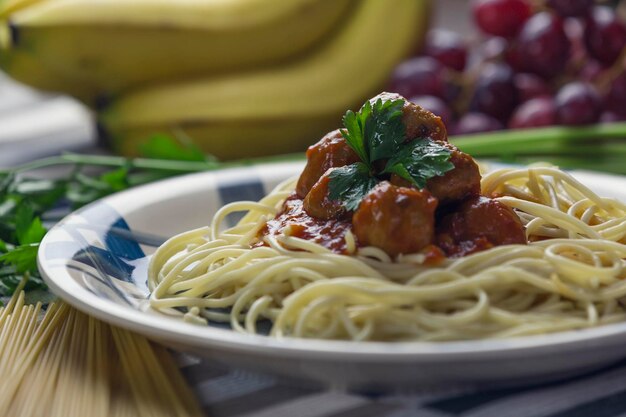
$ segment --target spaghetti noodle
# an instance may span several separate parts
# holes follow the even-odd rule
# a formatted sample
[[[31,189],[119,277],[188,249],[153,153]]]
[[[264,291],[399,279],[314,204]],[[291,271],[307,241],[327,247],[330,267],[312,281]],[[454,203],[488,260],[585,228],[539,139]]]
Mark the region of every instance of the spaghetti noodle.
[[[0,381],[0,416],[26,416],[77,417],[88,416],[116,417],[129,416],[202,416],[198,404],[168,352],[164,348],[152,344],[142,337],[121,329],[111,327],[62,303],[51,303],[42,314],[42,304],[26,305],[21,286],[7,305],[0,310],[0,367],[3,377]]]
[[[292,236],[288,226],[277,236],[259,234],[267,221],[275,216],[295,186],[295,180],[285,181],[260,202],[239,202],[227,205],[217,212],[209,226],[183,233],[168,240],[153,256],[148,273],[151,307],[195,323],[228,322],[235,331],[256,334],[259,321],[271,321],[270,336],[333,339],[398,341],[403,340],[438,341],[509,337],[578,329],[626,320],[626,309],[622,302],[626,294],[626,205],[613,199],[600,197],[568,174],[552,166],[535,166],[524,169],[506,169],[493,172],[481,179],[482,195],[498,195],[497,201],[513,209],[525,226],[529,244],[499,246],[457,259],[446,259],[437,266],[428,265],[423,254],[401,254],[394,259],[377,247],[357,247],[349,230],[344,237],[348,254],[338,254],[319,244]],[[228,214],[242,211],[247,214],[233,227],[223,231],[219,228]]]

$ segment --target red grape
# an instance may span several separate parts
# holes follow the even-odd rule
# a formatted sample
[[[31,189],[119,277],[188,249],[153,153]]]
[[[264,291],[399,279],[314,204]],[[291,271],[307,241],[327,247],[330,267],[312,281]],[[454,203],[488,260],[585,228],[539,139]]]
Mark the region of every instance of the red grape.
[[[598,122],[601,111],[601,104],[599,96],[594,87],[589,84],[580,82],[572,82],[562,87],[555,98],[558,123],[565,125],[583,125]]]
[[[431,30],[427,37],[424,54],[437,60],[444,65],[454,70],[461,72],[465,69],[467,58],[467,49],[465,44],[460,36],[453,32],[441,30]]]
[[[576,17],[585,15],[588,10],[590,9],[593,4],[594,0],[547,0],[547,5],[553,9],[562,16],[567,17]]]
[[[626,115],[626,71],[621,72],[611,83],[605,99],[605,105],[607,110],[620,114]]]
[[[454,132],[456,134],[470,134],[483,132],[500,130],[504,128],[501,122],[494,118],[484,114],[472,112],[473,113],[468,113],[461,117]]]
[[[588,58],[588,56],[583,38],[585,25],[581,19],[573,18],[566,18],[563,23],[565,32],[570,42],[571,47],[570,50],[570,61],[575,63],[582,62]]]
[[[472,2],[474,18],[480,29],[486,34],[508,38],[514,37],[531,14],[531,8],[529,2],[525,0],[475,0]]]
[[[519,73],[514,75],[514,83],[517,89],[520,101],[521,103],[531,99],[543,96],[548,96],[552,95],[551,86],[541,78],[535,75],[526,73]]]
[[[519,72],[524,72],[525,70],[526,64],[520,52],[520,48],[518,44],[513,43],[509,47],[505,53],[505,61],[514,71]]]
[[[509,123],[509,127],[513,129],[547,126],[555,124],[557,118],[555,104],[553,99],[549,97],[542,97],[529,100],[518,107],[515,111]]]
[[[579,69],[578,77],[580,80],[588,82],[593,82],[597,81],[602,74],[605,69],[605,67],[597,61],[593,60],[588,60],[580,70]]]
[[[529,19],[523,27],[517,39],[518,41],[517,47],[520,61],[526,71],[536,74],[548,79],[552,78],[563,71],[568,61],[570,49],[570,42],[565,33],[562,20],[553,14],[547,12],[543,12],[535,15]]]
[[[436,60],[429,57],[419,57],[408,60],[402,63],[397,67],[392,75],[391,83],[389,87],[390,91],[395,92],[405,97],[410,97],[422,95],[431,95],[440,97],[444,97],[445,87],[445,82],[444,77],[445,67]]]
[[[626,121],[626,112],[622,113],[621,114],[616,112],[610,111],[606,111],[601,114],[599,121],[602,123],[611,123],[615,122]]]
[[[481,58],[485,61],[499,60],[500,58],[504,56],[508,48],[508,44],[507,40],[501,37],[490,37],[483,42],[481,46]]]
[[[488,63],[483,69],[477,81],[470,106],[471,110],[484,113],[500,120],[505,120],[508,118],[518,102],[517,98],[518,94],[514,84],[513,76],[513,72],[508,65],[501,63]]]
[[[439,98],[434,96],[420,96],[414,97],[408,100],[428,110],[441,118],[445,126],[449,126],[452,121],[452,112],[445,102]]]
[[[614,63],[626,45],[626,26],[619,19],[615,13],[611,8],[598,6],[593,8],[592,12],[586,20],[584,39],[588,53],[603,64],[610,65]]]

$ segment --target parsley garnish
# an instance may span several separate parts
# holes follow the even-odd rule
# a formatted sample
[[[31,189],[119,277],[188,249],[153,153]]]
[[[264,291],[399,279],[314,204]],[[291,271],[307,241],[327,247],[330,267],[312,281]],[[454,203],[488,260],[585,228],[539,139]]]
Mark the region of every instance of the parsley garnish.
[[[453,169],[454,165],[450,161],[451,154],[449,150],[443,146],[427,139],[423,139],[410,142],[401,147],[395,155],[389,159],[383,172],[395,174],[409,181],[420,188],[424,188],[428,179],[441,175]]]
[[[361,162],[335,169],[330,173],[329,198],[342,203],[347,210],[356,210],[364,196],[380,181],[390,174],[395,174],[421,188],[425,188],[427,179],[442,175],[455,168],[450,161],[451,151],[442,145],[426,138],[407,142],[405,126],[402,121],[404,100],[386,100],[378,99],[373,105],[368,100],[358,112],[348,111],[343,119],[345,129],[341,132],[346,141],[359,157]],[[384,170],[376,172],[374,162],[388,159]]]
[[[334,169],[329,175],[331,184],[335,185],[329,191],[329,196],[331,200],[339,200],[343,202],[344,207],[348,210],[352,211],[357,209],[364,195],[376,185],[377,181],[374,177],[370,175],[370,170],[362,161],[357,163]]]

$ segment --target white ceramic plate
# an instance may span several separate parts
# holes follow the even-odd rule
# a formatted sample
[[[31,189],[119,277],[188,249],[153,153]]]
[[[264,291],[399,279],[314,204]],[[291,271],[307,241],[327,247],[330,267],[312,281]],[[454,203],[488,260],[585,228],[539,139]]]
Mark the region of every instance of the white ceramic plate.
[[[211,173],[202,173],[159,182],[110,196],[70,215],[54,227],[44,238],[38,257],[40,269],[47,283],[56,294],[77,308],[105,321],[138,332],[172,347],[208,357],[235,366],[288,376],[351,386],[383,387],[415,385],[517,383],[536,382],[560,378],[608,364],[626,356],[626,323],[548,335],[501,340],[437,343],[361,343],[291,339],[276,340],[267,337],[238,334],[228,328],[204,327],[185,323],[149,310],[146,304],[146,269],[149,256],[161,242],[174,234],[207,224],[220,205],[237,200],[257,200],[280,181],[301,171],[301,163],[283,163]],[[580,172],[575,175],[597,193],[626,200],[626,177]]]

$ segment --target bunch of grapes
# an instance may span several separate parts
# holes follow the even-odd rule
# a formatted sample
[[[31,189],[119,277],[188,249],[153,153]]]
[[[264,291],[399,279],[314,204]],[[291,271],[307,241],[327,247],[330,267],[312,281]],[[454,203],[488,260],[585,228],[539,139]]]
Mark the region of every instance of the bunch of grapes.
[[[441,116],[452,134],[467,134],[511,128],[524,128],[554,125],[579,125],[626,120],[626,24],[612,7],[587,0],[472,0],[473,17],[483,36],[478,45],[470,50],[460,35],[448,31],[430,30],[421,56],[414,57],[400,64],[394,71],[389,89],[406,97]]]

